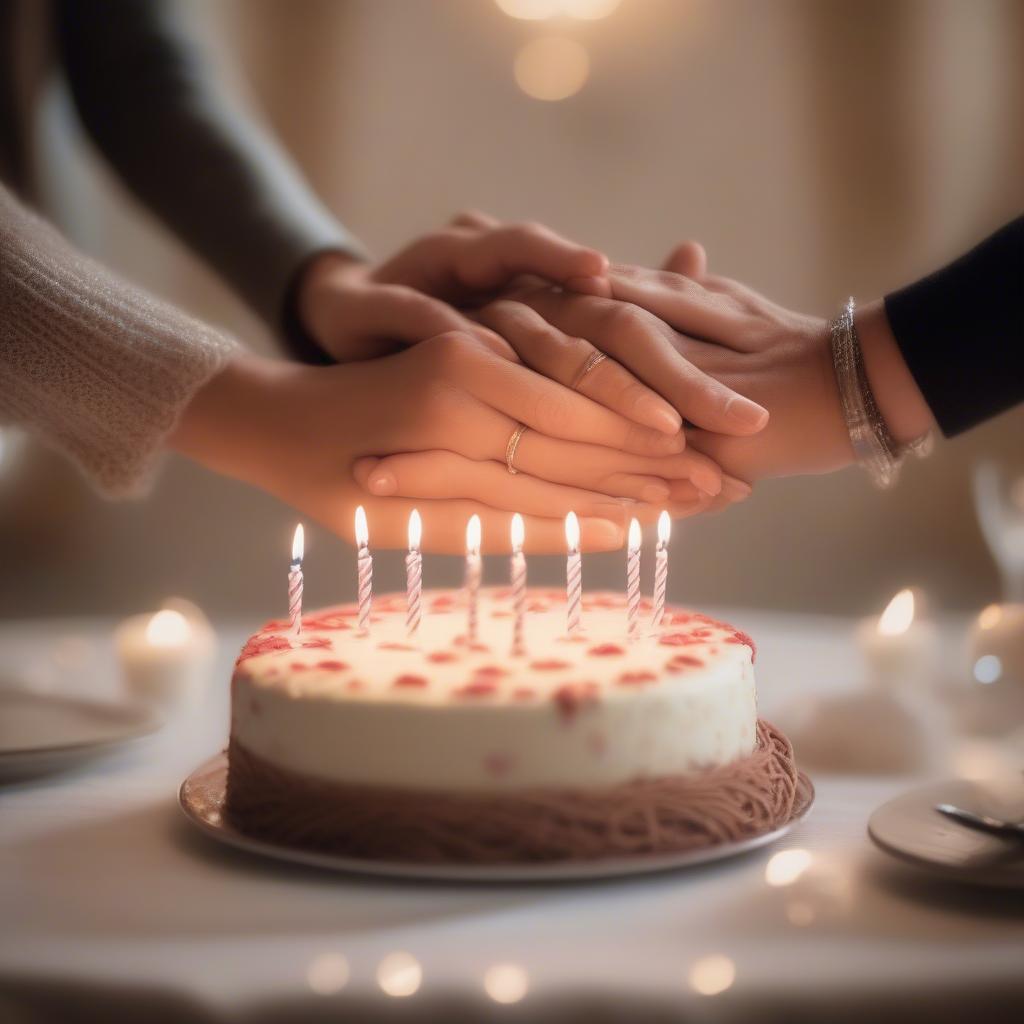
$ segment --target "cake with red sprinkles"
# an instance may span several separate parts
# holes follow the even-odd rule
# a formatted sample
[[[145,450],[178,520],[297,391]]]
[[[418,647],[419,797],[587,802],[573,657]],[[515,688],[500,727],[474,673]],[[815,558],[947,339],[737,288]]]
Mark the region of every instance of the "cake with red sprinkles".
[[[661,624],[627,640],[624,597],[600,592],[584,596],[582,633],[567,636],[565,592],[531,589],[528,593],[524,656],[511,656],[513,607],[507,588],[480,591],[477,637],[467,638],[465,598],[459,591],[427,591],[423,596],[423,621],[413,640],[405,632],[405,594],[376,596],[368,635],[360,635],[354,604],[305,614],[300,634],[289,633],[284,622],[271,622],[247,641],[234,670],[226,811],[236,827],[261,838],[357,857],[429,862],[507,863],[669,852],[743,836],[776,825],[790,813],[795,772],[787,743],[757,718],[753,643],[743,631],[698,613],[669,606]]]

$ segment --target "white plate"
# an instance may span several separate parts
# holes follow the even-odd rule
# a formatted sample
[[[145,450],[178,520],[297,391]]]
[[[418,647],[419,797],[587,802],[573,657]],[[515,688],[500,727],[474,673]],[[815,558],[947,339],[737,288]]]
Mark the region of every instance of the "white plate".
[[[183,783],[179,792],[179,802],[187,818],[204,833],[217,841],[255,853],[287,861],[345,872],[403,878],[482,882],[538,881],[602,878],[656,872],[691,866],[734,856],[769,844],[784,835],[807,814],[814,800],[814,788],[808,777],[800,772],[796,805],[790,821],[778,829],[742,841],[669,855],[622,857],[596,861],[493,865],[419,864],[353,858],[305,850],[251,838],[233,827],[222,815],[227,769],[227,755],[223,753],[201,764]]]
[[[0,780],[14,780],[61,770],[106,754],[119,746],[155,731],[161,724],[161,717],[155,712],[143,706],[89,700],[22,690],[0,690]]]
[[[1018,777],[983,782],[952,780],[913,790],[884,804],[873,813],[868,824],[869,836],[878,847],[887,853],[931,873],[971,884],[1024,889],[1024,842],[997,837],[960,825],[934,810],[936,803],[948,802],[977,813],[985,813],[1012,820],[1024,818],[1024,777]]]

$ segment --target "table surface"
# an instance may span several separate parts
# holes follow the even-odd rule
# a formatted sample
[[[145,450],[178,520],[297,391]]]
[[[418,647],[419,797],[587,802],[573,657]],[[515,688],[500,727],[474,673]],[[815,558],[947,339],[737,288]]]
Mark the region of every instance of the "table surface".
[[[742,1019],[751,1008],[786,1007],[792,1020],[829,1006],[831,1018],[910,999],[939,1017],[979,1005],[1024,1008],[1024,904],[1018,894],[962,888],[928,878],[883,856],[866,839],[870,811],[922,779],[816,774],[817,802],[810,816],[774,847],[699,868],[612,881],[537,885],[484,885],[393,882],[294,867],[215,845],[188,826],[177,805],[176,790],[187,773],[226,742],[229,665],[246,631],[224,623],[216,679],[205,705],[118,754],[68,773],[0,787],[0,1011],[5,990],[39,1005],[89,992],[116,1011],[142,1002],[198,1017],[268,1020],[353,1009],[381,1020],[398,1011],[444,1012],[444,1019],[563,1019],[590,1005],[594,1019],[656,1019],[688,1013],[702,1020]],[[850,620],[725,610],[721,613],[757,638],[760,712],[785,728],[799,697],[857,686],[861,672]],[[109,640],[112,623],[95,619],[10,623],[0,627],[0,686],[15,680],[36,689],[116,697],[119,685]],[[414,956],[423,974],[416,994],[400,1000],[381,991],[377,968],[396,950]],[[497,964],[517,964],[528,991],[515,1006],[499,1006],[484,988],[487,972]],[[811,866],[790,886],[770,887],[764,873],[771,855],[795,847],[811,852]],[[694,979],[717,976],[711,956],[728,957],[735,971],[731,987],[713,997],[695,992]]]

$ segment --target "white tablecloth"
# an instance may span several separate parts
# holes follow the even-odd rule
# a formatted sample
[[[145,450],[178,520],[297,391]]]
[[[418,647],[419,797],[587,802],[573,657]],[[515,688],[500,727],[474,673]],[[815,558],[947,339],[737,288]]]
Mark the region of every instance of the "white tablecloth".
[[[0,787],[0,1022],[14,1006],[23,1014],[11,1020],[268,1020],[746,1020],[815,1020],[918,1012],[934,1019],[1024,1019],[1024,903],[1013,893],[961,889],[917,875],[874,850],[864,832],[870,811],[920,779],[819,776],[813,813],[775,848],[688,871],[604,882],[538,885],[465,885],[386,882],[291,867],[219,847],[192,831],[176,805],[177,786],[193,767],[224,745],[227,722],[227,679],[244,630],[221,626],[222,657],[208,706],[129,750],[71,773]],[[757,667],[761,713],[786,728],[786,708],[799,693],[854,685],[860,670],[849,620],[724,612],[760,641]],[[34,687],[110,696],[118,691],[107,622],[10,623],[0,629],[0,676],[17,675]],[[378,966],[396,950],[414,956],[423,974],[415,995],[390,997],[378,986]],[[793,847],[811,851],[812,864],[790,887],[767,886],[764,867],[774,852]],[[514,1005],[501,1005],[485,992],[484,976],[495,964],[515,964],[528,990]],[[727,957],[736,972],[730,987],[715,996],[695,992],[693,979],[722,978],[710,956]]]

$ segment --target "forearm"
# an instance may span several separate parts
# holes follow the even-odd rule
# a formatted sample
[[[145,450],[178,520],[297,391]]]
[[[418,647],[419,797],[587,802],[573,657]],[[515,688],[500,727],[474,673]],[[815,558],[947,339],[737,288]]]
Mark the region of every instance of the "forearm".
[[[28,212],[0,186],[0,418],[18,424],[75,460],[99,489],[110,497],[130,496],[144,491],[166,438],[196,391],[221,369],[236,346],[230,339],[138,290],[75,251],[52,228]]]
[[[358,252],[358,244],[317,199],[281,147],[251,115],[230,105],[206,58],[181,25],[176,4],[167,0],[110,0],[100,5],[64,0],[57,4],[57,26],[63,62],[80,116],[89,133],[124,181],[166,224],[212,265],[276,332],[281,329],[286,297],[295,273],[312,254],[329,248]]]

